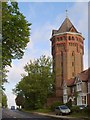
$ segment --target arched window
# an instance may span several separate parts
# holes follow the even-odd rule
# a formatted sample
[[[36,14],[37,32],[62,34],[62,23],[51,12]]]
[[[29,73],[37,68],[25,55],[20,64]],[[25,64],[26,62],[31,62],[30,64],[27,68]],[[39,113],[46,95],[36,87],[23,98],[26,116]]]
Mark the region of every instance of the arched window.
[[[78,37],[76,37],[77,42],[78,41]]]
[[[72,40],[74,40],[74,37],[72,35]]]
[[[69,35],[68,39],[71,40],[71,37]]]
[[[66,36],[63,36],[64,40],[66,40]]]
[[[73,57],[75,54],[73,50],[72,55]]]
[[[59,38],[57,38],[57,41],[59,41]]]
[[[61,50],[61,56],[63,56],[63,52]]]
[[[62,36],[61,38],[60,36],[60,40],[63,40]]]

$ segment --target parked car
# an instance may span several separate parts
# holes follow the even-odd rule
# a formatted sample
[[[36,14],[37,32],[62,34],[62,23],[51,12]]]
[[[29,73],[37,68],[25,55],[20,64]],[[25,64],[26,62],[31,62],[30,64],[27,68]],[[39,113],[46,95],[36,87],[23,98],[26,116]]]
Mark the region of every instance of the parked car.
[[[15,110],[15,106],[11,106],[11,110]]]
[[[55,111],[56,115],[70,114],[71,110],[65,105],[60,105],[62,106],[57,106],[55,109]]]

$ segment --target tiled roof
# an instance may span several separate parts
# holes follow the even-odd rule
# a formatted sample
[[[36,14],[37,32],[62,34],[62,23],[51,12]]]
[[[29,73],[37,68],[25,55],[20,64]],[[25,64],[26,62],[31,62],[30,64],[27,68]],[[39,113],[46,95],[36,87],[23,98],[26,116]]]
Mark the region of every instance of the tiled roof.
[[[78,74],[78,78],[79,77],[81,81],[85,82],[89,80],[90,80],[90,68],[86,69],[88,70],[85,70]]]
[[[79,33],[71,22],[68,17],[64,20],[64,21],[61,26],[58,30],[53,30],[53,34],[61,33],[66,32],[70,32],[70,29],[73,27],[76,33]]]
[[[83,82],[88,82],[89,81],[90,83],[90,68],[88,68],[88,69],[83,71],[76,76],[76,77],[80,77],[78,78]],[[73,86],[75,83],[75,78],[71,78],[67,80],[66,81],[67,86]]]
[[[75,79],[73,78],[69,79],[66,81],[67,86],[73,86],[75,81]]]

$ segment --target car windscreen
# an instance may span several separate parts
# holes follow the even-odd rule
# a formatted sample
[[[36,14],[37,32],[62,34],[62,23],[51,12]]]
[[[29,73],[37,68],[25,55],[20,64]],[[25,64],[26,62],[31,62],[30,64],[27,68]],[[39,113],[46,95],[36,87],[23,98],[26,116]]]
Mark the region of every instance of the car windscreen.
[[[61,109],[68,109],[68,107],[66,106],[60,106]]]

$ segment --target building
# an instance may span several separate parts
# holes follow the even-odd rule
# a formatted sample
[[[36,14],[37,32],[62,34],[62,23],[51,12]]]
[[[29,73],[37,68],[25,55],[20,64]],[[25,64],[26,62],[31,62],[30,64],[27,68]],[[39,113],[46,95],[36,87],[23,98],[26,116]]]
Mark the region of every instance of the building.
[[[52,30],[52,36],[50,40],[51,40],[52,46],[53,65],[53,71],[55,74],[55,95],[56,97],[61,99],[62,101],[63,95],[63,82],[66,80],[71,80],[69,79],[75,76],[82,71],[83,71],[83,62],[84,46],[84,38],[81,33],[77,31],[77,30],[71,22],[67,16],[64,21],[58,30]]]
[[[88,70],[88,91],[87,98],[87,102],[90,110],[90,67]]]
[[[71,100],[73,105],[85,105],[85,106],[89,105],[90,107],[90,68],[86,69],[88,70],[81,71],[83,72],[77,74],[74,78],[69,79],[68,81],[64,82],[63,87],[63,102],[66,103],[70,100]]]

